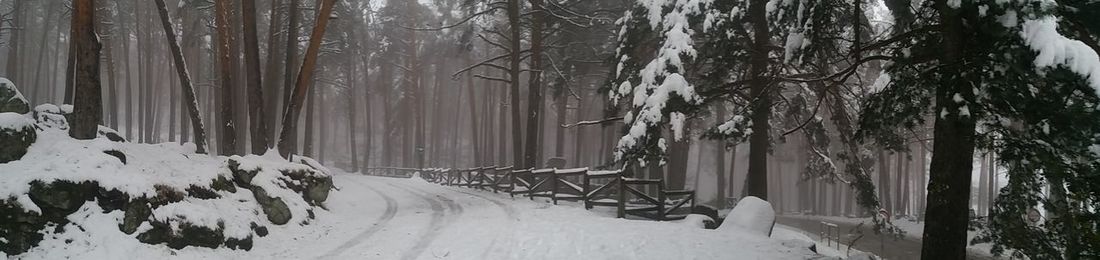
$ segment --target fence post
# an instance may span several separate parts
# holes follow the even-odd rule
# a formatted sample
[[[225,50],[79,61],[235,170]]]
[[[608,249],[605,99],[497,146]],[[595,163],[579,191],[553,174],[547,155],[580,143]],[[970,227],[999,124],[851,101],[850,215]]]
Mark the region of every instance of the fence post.
[[[619,187],[618,192],[618,201],[617,218],[624,218],[625,214],[626,196],[625,197],[626,183],[624,178],[621,174],[617,179]]]
[[[582,198],[584,202],[584,206],[586,210],[591,209],[593,208],[590,204],[589,197],[589,193],[591,189],[589,176],[587,171],[585,171],[585,173],[581,176],[582,178],[582,194]]]
[[[556,167],[552,173],[551,171],[550,178],[550,194],[552,201],[554,205],[557,205],[557,196],[559,177]]]
[[[664,184],[663,180],[658,182],[657,189],[657,217],[660,222],[666,220],[665,207],[665,201]]]

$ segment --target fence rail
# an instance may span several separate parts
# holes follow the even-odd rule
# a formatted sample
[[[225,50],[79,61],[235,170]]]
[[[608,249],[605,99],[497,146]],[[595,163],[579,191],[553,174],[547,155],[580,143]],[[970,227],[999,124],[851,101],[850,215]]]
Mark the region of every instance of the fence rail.
[[[623,170],[590,170],[586,168],[560,169],[555,168],[537,169],[515,169],[511,166],[486,166],[466,169],[429,168],[424,169],[389,167],[370,168],[363,172],[368,175],[399,178],[411,178],[416,175],[425,180],[442,185],[464,187],[489,191],[508,193],[510,197],[526,196],[532,200],[536,197],[544,197],[556,205],[559,200],[582,202],[586,210],[596,207],[615,207],[619,218],[624,218],[627,214],[655,220],[673,220],[685,218],[696,205],[695,190],[666,190],[664,179],[645,179],[631,178],[632,174]]]

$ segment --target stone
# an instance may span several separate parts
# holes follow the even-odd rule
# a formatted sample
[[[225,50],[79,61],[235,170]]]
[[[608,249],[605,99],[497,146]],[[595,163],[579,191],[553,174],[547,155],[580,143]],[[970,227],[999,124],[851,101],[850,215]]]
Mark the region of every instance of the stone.
[[[175,249],[180,249],[187,246],[192,246],[212,248],[217,248],[226,240],[221,230],[214,230],[207,227],[194,225],[185,223],[180,225],[180,229],[178,232],[178,236],[173,236],[168,242],[168,247]]]
[[[121,163],[126,164],[127,162],[126,155],[120,151],[116,150],[108,150],[103,152],[106,153],[104,154],[110,155],[119,159]]]
[[[252,191],[257,201],[261,206],[262,210],[270,221],[274,224],[279,225],[283,225],[289,222],[292,214],[289,208],[282,199],[271,197],[260,187],[253,186]]]
[[[233,238],[227,238],[225,242],[226,247],[232,249],[238,249],[247,251],[251,249],[253,245],[253,240],[252,236],[249,236],[241,239]]]
[[[218,191],[226,191],[232,193],[237,192],[236,186],[234,186],[233,182],[222,176],[219,175],[215,180],[213,180],[210,186],[213,190]]]
[[[23,96],[11,81],[5,78],[0,78],[0,112],[11,112],[19,114],[26,114],[30,112],[30,106],[28,101]]]
[[[127,204],[124,214],[123,222],[119,227],[121,231],[127,234],[133,234],[143,222],[147,221],[152,212],[149,204],[147,200],[143,198],[134,200]]]
[[[109,211],[120,210],[124,209],[130,200],[128,195],[116,189],[107,190],[103,188],[97,186],[95,189],[96,200],[99,206],[105,211]]]
[[[32,212],[28,212],[19,206],[20,204],[12,200],[0,200],[0,240],[5,241],[4,243],[0,243],[0,251],[8,255],[17,255],[25,252],[37,245],[45,237],[40,231],[46,227],[47,221],[39,215]]]
[[[37,140],[37,133],[32,120],[21,114],[8,112],[0,113],[0,163],[5,163],[21,159],[27,153],[29,148]]]
[[[93,196],[88,196],[88,191],[86,186],[68,181],[56,181],[50,184],[46,184],[40,181],[34,181],[31,185],[30,190],[28,194],[32,201],[40,207],[45,218],[51,220],[64,220],[66,216],[77,211],[86,201]]]
[[[190,185],[186,190],[189,197],[192,197],[200,199],[215,199],[221,197],[215,191],[209,188],[202,187],[195,185]]]
[[[97,136],[100,137],[105,138],[113,142],[126,142],[125,138],[122,137],[116,130],[103,126],[98,126],[97,131]]]
[[[259,171],[258,170],[248,171],[243,170],[239,168],[240,163],[232,158],[227,161],[227,165],[233,175],[234,181],[238,186],[246,189],[251,187],[252,178],[254,178]]]
[[[69,126],[66,117],[61,108],[53,104],[42,104],[34,108],[34,118],[37,125],[43,128],[47,128],[61,130],[68,130]]]

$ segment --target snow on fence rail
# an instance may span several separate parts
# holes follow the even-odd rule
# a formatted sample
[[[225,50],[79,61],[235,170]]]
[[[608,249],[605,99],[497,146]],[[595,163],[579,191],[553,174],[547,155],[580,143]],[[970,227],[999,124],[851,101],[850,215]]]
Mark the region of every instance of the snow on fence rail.
[[[664,179],[642,179],[632,178],[633,174],[625,170],[590,170],[586,168],[560,169],[553,168],[543,169],[515,169],[511,166],[487,166],[483,167],[463,169],[429,168],[422,169],[389,167],[368,168],[364,174],[387,177],[409,178],[418,173],[421,178],[441,185],[462,187],[508,193],[512,198],[517,195],[526,196],[533,200],[536,197],[545,197],[556,205],[559,200],[583,202],[585,209],[591,209],[595,207],[616,207],[617,217],[622,218],[628,214],[655,220],[673,220],[685,218],[695,206],[696,200],[694,190],[666,190]]]

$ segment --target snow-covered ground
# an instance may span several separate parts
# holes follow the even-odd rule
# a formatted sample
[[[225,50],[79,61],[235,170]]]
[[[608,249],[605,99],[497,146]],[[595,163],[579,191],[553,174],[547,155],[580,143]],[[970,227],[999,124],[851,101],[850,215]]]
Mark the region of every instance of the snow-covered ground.
[[[924,223],[902,218],[904,219],[895,219],[891,222],[903,231],[906,239],[921,241],[923,235]],[[785,217],[796,218],[808,218],[837,223],[841,223],[849,225],[856,225],[860,223],[867,223],[863,226],[869,226],[872,222],[871,218],[854,218],[835,216],[817,216],[795,215],[788,215]],[[968,246],[968,250],[977,255],[988,257],[992,257],[991,250],[993,246],[989,243],[982,243]],[[967,241],[971,241],[974,237],[978,235],[979,231],[968,231],[968,236]]]
[[[270,236],[256,239],[252,251],[189,247],[175,251],[162,245],[146,245],[117,230],[116,224],[122,216],[120,211],[102,215],[93,202],[89,203],[72,219],[85,230],[73,228],[62,234],[47,236],[40,247],[20,256],[25,259],[56,259],[65,257],[107,259],[154,258],[253,259],[572,259],[805,259],[819,256],[807,250],[787,245],[784,240],[799,237],[791,232],[777,231],[774,238],[754,235],[748,232],[707,230],[682,222],[661,222],[612,218],[610,211],[597,210],[587,211],[575,204],[565,203],[556,206],[545,202],[462,188],[441,186],[418,179],[397,179],[340,173],[335,179],[340,190],[333,192],[327,203],[328,211],[318,211],[316,220],[308,225],[271,226]]]

